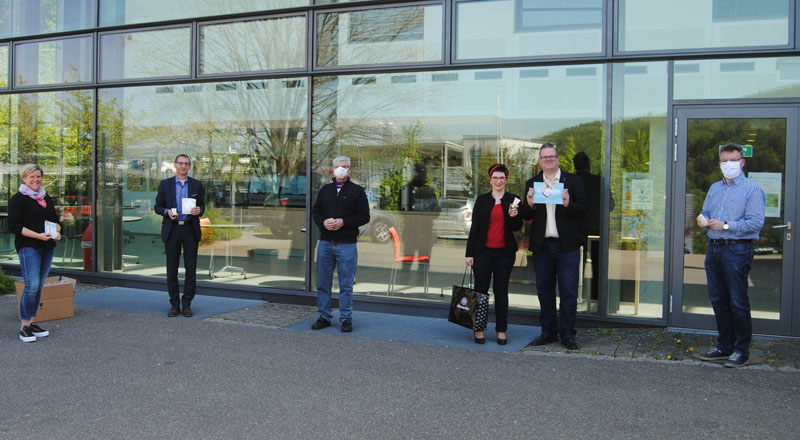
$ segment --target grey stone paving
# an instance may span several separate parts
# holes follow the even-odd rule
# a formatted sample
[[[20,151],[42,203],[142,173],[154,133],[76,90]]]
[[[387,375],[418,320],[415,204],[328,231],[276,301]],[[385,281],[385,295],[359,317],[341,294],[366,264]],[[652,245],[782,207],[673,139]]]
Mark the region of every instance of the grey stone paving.
[[[521,351],[525,354],[543,356],[569,356],[631,361],[643,361],[693,365],[703,365],[722,368],[721,365],[699,361],[695,356],[709,349],[716,343],[714,334],[683,333],[664,328],[580,328],[576,340],[581,348],[571,351],[556,343],[540,347],[528,346]],[[205,320],[226,323],[274,328],[284,328],[295,323],[316,317],[316,307],[285,304],[265,303],[212,317]],[[751,357],[748,365],[742,368],[772,371],[800,372],[800,338],[781,339],[755,336],[751,346]],[[108,287],[94,284],[77,283],[76,293]],[[15,296],[0,296],[0,300],[13,301]]]

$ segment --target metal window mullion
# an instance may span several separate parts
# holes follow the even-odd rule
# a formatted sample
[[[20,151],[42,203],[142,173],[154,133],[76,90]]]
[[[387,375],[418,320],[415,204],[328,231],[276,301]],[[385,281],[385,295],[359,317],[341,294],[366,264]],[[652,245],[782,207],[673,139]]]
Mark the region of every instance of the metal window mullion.
[[[600,283],[598,291],[598,315],[603,316],[608,316],[608,271],[609,265],[608,258],[609,254],[610,212],[607,208],[610,204],[611,166],[611,152],[613,117],[613,72],[614,64],[606,62],[606,104],[605,127],[606,134],[603,149],[603,153],[606,160],[601,173],[606,177],[602,181],[602,214],[601,219],[602,233],[600,237],[600,263],[598,268],[600,272],[599,279]],[[591,248],[586,251],[591,252]]]

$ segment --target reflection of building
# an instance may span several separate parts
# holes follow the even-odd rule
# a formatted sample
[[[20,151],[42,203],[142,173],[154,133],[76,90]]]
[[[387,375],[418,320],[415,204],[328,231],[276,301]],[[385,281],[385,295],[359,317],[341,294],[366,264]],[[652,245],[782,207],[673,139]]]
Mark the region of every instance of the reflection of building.
[[[800,292],[782,255],[800,252],[780,226],[796,219],[796,158],[795,112],[800,112],[800,64],[795,1],[741,2],[674,0],[543,2],[512,0],[353,3],[280,0],[266,2],[77,0],[69,2],[10,2],[0,20],[0,183],[6,200],[18,183],[15,172],[22,162],[35,161],[46,169],[45,187],[63,206],[62,212],[93,225],[94,270],[112,282],[121,275],[160,286],[161,254],[149,235],[159,223],[150,208],[157,182],[170,174],[174,155],[185,151],[194,157],[193,175],[207,183],[209,223],[258,225],[208,237],[200,253],[201,265],[225,253],[247,270],[247,280],[231,277],[199,280],[208,292],[236,290],[243,295],[312,295],[316,233],[307,212],[319,187],[330,179],[330,160],[341,153],[353,157],[353,179],[365,186],[375,215],[363,236],[357,293],[381,297],[391,265],[389,228],[413,235],[398,207],[399,190],[411,180],[414,163],[424,163],[442,211],[429,211],[431,256],[430,288],[446,290],[463,268],[463,237],[471,223],[471,208],[488,161],[510,162],[515,179],[534,173],[540,144],[553,141],[564,153],[562,167],[578,152],[585,152],[603,187],[598,205],[600,259],[599,297],[582,304],[582,312],[609,322],[712,328],[701,267],[706,237],[692,223],[710,181],[718,177],[706,149],[726,133],[755,147],[750,171],[764,173],[778,198],[752,275],[757,332],[800,337],[799,313],[786,304],[800,304]],[[538,306],[524,267],[512,275],[512,312],[528,322]],[[393,293],[412,302],[424,297],[422,286],[401,276]],[[79,251],[57,257],[55,270],[76,271],[83,267]]]

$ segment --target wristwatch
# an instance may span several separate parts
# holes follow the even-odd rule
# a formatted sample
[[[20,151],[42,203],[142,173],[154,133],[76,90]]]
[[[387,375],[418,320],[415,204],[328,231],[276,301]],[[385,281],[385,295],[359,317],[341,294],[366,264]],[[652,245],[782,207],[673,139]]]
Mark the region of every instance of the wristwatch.
[[[724,222],[723,229],[724,230],[729,230],[729,226],[727,222]]]

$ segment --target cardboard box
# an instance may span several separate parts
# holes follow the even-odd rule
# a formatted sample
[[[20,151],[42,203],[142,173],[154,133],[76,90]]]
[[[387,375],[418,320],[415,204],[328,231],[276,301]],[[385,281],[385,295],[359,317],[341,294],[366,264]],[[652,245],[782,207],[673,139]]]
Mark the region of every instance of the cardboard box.
[[[68,277],[48,277],[43,287],[39,307],[33,322],[39,322],[74,317],[74,291],[76,280]],[[24,289],[24,281],[17,281],[15,284],[18,300],[18,302]]]

